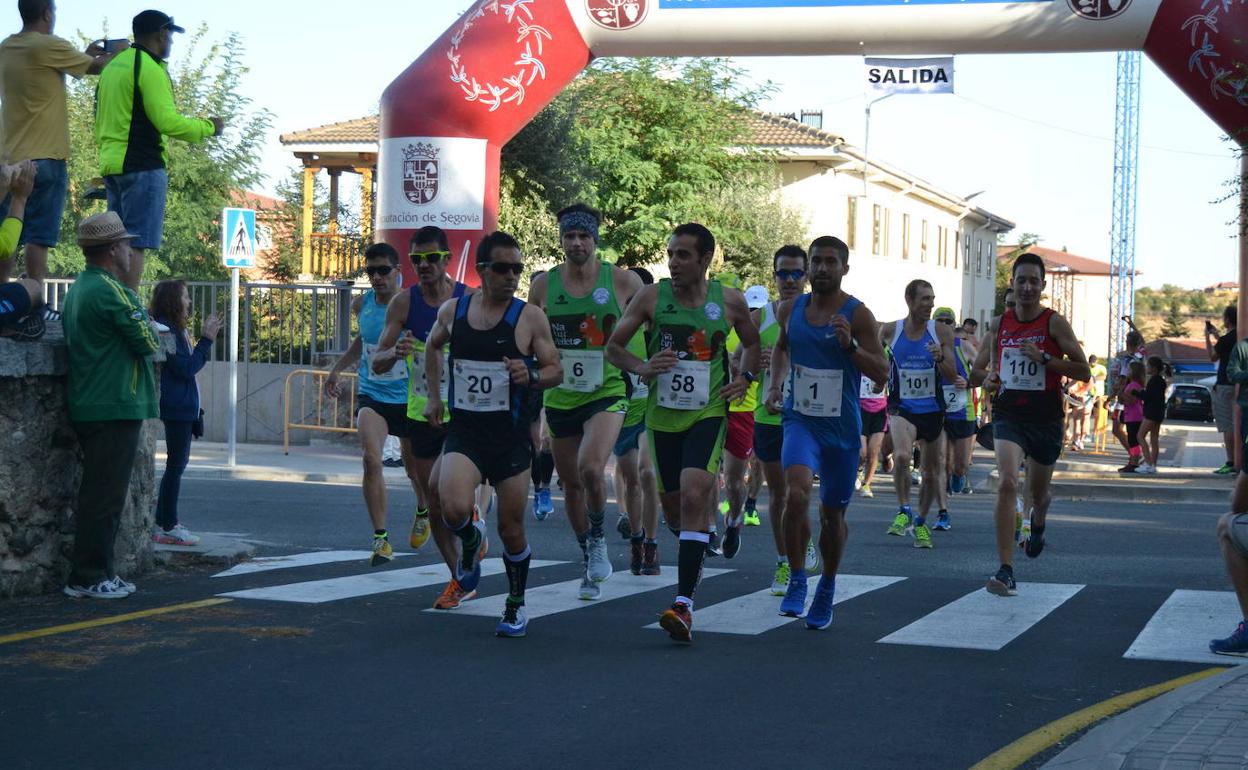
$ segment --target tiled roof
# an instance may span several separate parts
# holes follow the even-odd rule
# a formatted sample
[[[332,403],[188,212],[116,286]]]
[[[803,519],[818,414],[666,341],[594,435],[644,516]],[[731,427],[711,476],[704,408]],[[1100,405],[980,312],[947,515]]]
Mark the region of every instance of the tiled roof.
[[[341,122],[333,123],[280,135],[280,141],[284,144],[339,143],[357,143],[375,145],[379,138],[379,116],[373,115]]]
[[[1208,353],[1203,340],[1191,338],[1174,338],[1172,339],[1160,339],[1147,343],[1146,348],[1150,355],[1156,355],[1168,362],[1200,362],[1209,363]]]
[[[1045,262],[1046,270],[1050,270],[1060,267],[1065,267],[1075,273],[1090,275],[1110,275],[1110,264],[1102,261],[1040,246],[1034,244],[1027,247],[1027,251],[1039,255]],[[1002,260],[1008,257],[1018,250],[1018,245],[1006,245],[998,247],[998,259]]]

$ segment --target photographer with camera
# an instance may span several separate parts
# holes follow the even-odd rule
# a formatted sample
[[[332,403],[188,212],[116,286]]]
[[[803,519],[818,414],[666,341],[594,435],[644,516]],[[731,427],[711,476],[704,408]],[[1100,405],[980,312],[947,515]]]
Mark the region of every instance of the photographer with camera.
[[[1216,429],[1223,434],[1226,455],[1226,462],[1213,473],[1220,475],[1232,475],[1235,471],[1234,438],[1235,434],[1233,416],[1235,396],[1235,385],[1227,378],[1227,365],[1237,340],[1237,306],[1229,305],[1224,310],[1222,319],[1227,331],[1219,337],[1217,328],[1208,319],[1205,323],[1205,343],[1210,360],[1218,364],[1212,402]]]

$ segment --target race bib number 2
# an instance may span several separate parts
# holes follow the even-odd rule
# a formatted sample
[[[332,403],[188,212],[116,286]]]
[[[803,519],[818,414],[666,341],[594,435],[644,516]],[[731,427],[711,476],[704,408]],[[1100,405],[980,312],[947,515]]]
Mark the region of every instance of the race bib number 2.
[[[1046,376],[1045,367],[1040,363],[1027,358],[1018,348],[1002,348],[1002,353],[1000,377],[1005,390],[1044,391]]]
[[[488,362],[465,360],[457,360],[454,364],[454,382],[455,388],[453,408],[473,412],[488,412],[505,411],[509,410],[510,390],[510,376],[506,367],[502,362]]]
[[[672,369],[658,376],[656,383],[658,390],[658,405],[667,408],[681,410],[698,410],[707,406],[710,394],[710,362],[702,361],[678,361]]]
[[[946,412],[956,414],[960,413],[963,414],[967,411],[968,403],[968,390],[964,389],[960,389],[955,386],[949,385],[942,386]]]

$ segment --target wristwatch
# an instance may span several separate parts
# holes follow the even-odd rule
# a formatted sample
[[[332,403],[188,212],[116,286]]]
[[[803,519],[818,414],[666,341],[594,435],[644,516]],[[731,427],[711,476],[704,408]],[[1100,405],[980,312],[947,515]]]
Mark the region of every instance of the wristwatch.
[[[1053,358],[1051,354],[1046,351],[1042,353],[1042,365],[1047,366]]]
[[[847,348],[843,347],[842,352],[846,355],[852,355],[859,350],[859,346],[855,338],[851,338],[851,343]]]
[[[535,365],[528,365],[529,386],[532,387],[540,382],[540,375],[539,370]]]
[[[757,379],[754,373],[747,371],[742,371],[740,374],[748,383],[753,384]]]

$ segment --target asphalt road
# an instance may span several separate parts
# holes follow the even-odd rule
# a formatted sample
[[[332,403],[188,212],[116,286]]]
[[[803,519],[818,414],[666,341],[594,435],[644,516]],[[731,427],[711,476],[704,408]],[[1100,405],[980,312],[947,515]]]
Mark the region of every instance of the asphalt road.
[[[995,569],[988,496],[956,497],[953,532],[937,534],[934,550],[913,550],[910,540],[884,536],[894,508],[882,489],[876,498],[851,505],[851,538],[838,589],[865,592],[838,605],[833,628],[816,634],[796,621],[765,630],[779,600],[749,596],[769,586],[775,559],[766,523],[747,530],[742,551],[735,560],[712,559],[697,595],[693,646],[679,646],[649,626],[672,599],[674,586],[653,586],[627,574],[627,545],[613,534],[611,594],[637,592],[595,603],[561,602],[557,584],[578,579],[579,552],[560,511],[541,524],[528,519],[534,558],[556,562],[530,573],[530,608],[545,594],[551,613],[531,620],[527,639],[498,639],[491,634],[496,616],[426,611],[446,581],[440,571],[415,569],[439,563],[431,545],[376,571],[359,559],[214,577],[212,569],[165,570],[143,578],[135,598],[105,606],[49,597],[0,604],[0,635],[268,587],[287,601],[235,595],[229,603],[0,646],[0,738],[6,767],[350,767],[386,763],[447,767],[772,767],[799,763],[822,767],[961,768],[1065,714],[1121,693],[1202,669],[1200,628],[1188,629],[1189,661],[1123,657],[1151,623],[1176,630],[1174,617],[1159,613],[1178,589],[1215,592],[1222,603],[1229,588],[1211,531],[1219,508],[1061,502],[1051,512],[1047,548],[1040,560],[1018,562],[1021,596],[982,604],[984,579]],[[371,534],[357,488],[330,485],[186,481],[181,518],[192,529],[233,534],[260,543],[260,556],[367,549]],[[391,529],[404,541],[414,497],[405,490],[391,497]],[[507,590],[500,573],[482,579],[480,607]],[[666,536],[659,545],[665,580],[675,581],[674,542]],[[322,598],[346,584],[365,594],[328,601],[289,601],[294,596]],[[1237,619],[1229,615],[1213,624],[1227,634]],[[744,600],[753,608],[735,614],[725,609]],[[723,633],[699,630],[718,622]]]

